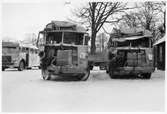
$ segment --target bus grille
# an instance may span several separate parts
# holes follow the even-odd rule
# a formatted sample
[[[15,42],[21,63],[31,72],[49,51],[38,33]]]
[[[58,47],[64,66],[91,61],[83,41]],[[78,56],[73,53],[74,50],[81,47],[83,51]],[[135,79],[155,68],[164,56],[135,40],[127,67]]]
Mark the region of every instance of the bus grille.
[[[2,56],[2,63],[10,63],[11,61],[11,56]]]
[[[74,65],[78,65],[78,54],[77,49],[73,49],[72,52],[72,64]]]
[[[78,65],[78,57],[77,50],[73,49],[74,50],[58,50],[57,59],[57,64],[58,66],[69,65]]]
[[[72,63],[72,56],[71,55],[72,51],[70,50],[58,50],[57,57],[57,64],[58,66],[71,65]]]

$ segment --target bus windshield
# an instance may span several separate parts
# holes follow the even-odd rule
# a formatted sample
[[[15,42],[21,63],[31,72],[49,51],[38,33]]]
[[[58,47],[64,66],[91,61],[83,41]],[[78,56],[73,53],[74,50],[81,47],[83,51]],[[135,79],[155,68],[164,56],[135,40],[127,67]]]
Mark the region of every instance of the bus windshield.
[[[46,35],[47,40],[46,38],[46,44],[54,44],[52,43],[57,44],[58,44],[62,42],[62,32],[48,32]]]
[[[18,51],[18,47],[11,47],[3,46],[2,49],[2,54],[6,54],[7,52],[7,54],[14,53],[18,53],[19,49]]]
[[[130,46],[131,45],[133,47],[144,47],[149,48],[150,46],[150,38],[148,37],[144,37],[142,38],[131,40],[127,40],[119,42],[120,41],[116,41],[117,43],[118,48],[119,47]]]
[[[147,37],[143,37],[145,38],[139,39],[132,41],[132,43],[131,43],[133,47],[147,47],[148,49],[149,45],[149,41],[151,40]]]
[[[68,44],[82,45],[83,45],[84,34],[82,33],[69,32],[65,32],[64,35],[64,39],[63,43]]]

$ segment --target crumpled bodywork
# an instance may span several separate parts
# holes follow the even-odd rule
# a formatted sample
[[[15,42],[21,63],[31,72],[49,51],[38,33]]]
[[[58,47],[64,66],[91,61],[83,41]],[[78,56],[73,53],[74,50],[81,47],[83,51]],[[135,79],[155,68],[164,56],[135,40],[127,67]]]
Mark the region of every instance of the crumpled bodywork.
[[[87,46],[45,46],[45,57],[41,59],[41,65],[43,69],[47,69],[50,73],[54,75],[59,74],[76,74],[80,73],[80,74],[84,73],[87,68],[88,68],[87,51]]]

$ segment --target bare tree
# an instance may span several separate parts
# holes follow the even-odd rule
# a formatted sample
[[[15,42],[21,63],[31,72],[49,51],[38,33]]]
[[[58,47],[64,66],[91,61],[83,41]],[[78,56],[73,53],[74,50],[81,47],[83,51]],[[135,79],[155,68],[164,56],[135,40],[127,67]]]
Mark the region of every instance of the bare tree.
[[[126,8],[126,6],[127,4],[119,2],[89,2],[87,7],[83,7],[83,8],[79,10],[80,11],[76,13],[77,17],[84,19],[84,22],[88,22],[91,27],[91,52],[92,54],[95,53],[96,49],[95,40],[96,42],[96,36],[98,32],[102,27],[104,23],[111,23],[116,21],[114,20],[115,21],[109,20],[112,18],[109,18],[115,14],[122,12],[123,12],[128,9],[130,8]]]
[[[166,12],[164,6],[165,8],[165,3],[163,2],[138,2],[140,3],[136,3],[136,6],[137,10],[135,11],[131,11],[133,12],[127,13],[125,14],[120,22],[121,26],[124,25],[124,26],[128,26],[130,28],[139,28],[137,27],[141,28],[146,29],[150,31],[154,31],[160,22],[161,19],[162,21],[162,16],[159,16],[160,13],[163,13],[164,15],[164,21],[163,25],[165,29],[165,16]]]
[[[119,23],[119,27],[120,26],[124,25],[124,28],[131,28],[135,29],[139,27],[140,26],[141,26],[139,21],[138,18],[138,13],[134,12],[129,12],[131,13],[126,13],[126,14],[122,16],[122,18]]]
[[[156,4],[155,9],[159,11],[159,13],[162,13],[163,15],[163,27],[164,29],[162,31],[164,34],[166,30],[166,1],[162,1],[160,2],[156,2]]]
[[[139,21],[140,21],[140,24],[146,29],[151,31],[155,28],[156,24],[160,18],[161,17],[156,16],[160,13],[158,9],[162,9],[163,8],[158,6],[158,4],[161,2],[152,2],[150,1],[148,2],[141,3],[141,8],[140,8],[137,16]]]

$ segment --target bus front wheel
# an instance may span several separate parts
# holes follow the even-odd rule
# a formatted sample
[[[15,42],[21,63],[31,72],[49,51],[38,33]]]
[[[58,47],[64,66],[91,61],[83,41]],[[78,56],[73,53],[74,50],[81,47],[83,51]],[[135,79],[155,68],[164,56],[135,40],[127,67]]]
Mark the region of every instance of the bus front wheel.
[[[143,79],[150,79],[151,77],[151,73],[147,73],[143,74]]]
[[[25,65],[23,61],[22,60],[19,64],[18,70],[21,71],[23,71],[25,67]]]
[[[40,70],[42,71],[42,78],[45,80],[50,80],[51,78],[50,74],[49,74],[48,70],[44,69]]]
[[[89,78],[90,72],[90,70],[85,70],[85,73],[79,76],[79,80],[81,81],[85,81]]]
[[[5,71],[5,69],[6,68],[2,67],[2,71]]]
[[[118,76],[114,75],[112,70],[107,72],[109,73],[109,75],[111,79],[116,79],[117,77]]]

